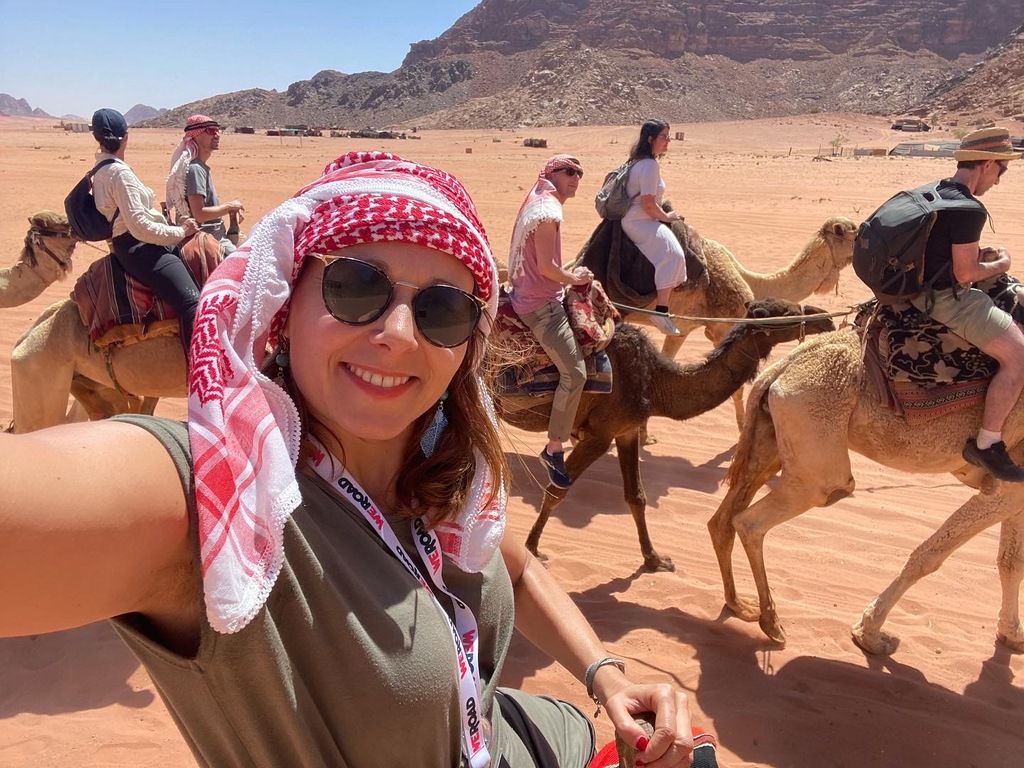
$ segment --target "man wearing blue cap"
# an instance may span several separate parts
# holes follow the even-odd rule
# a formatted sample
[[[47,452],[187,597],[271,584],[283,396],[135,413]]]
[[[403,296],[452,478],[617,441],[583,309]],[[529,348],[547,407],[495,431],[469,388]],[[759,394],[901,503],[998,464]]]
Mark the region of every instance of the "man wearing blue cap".
[[[125,272],[148,287],[160,298],[170,305],[178,316],[181,328],[181,341],[187,356],[200,291],[185,265],[174,250],[177,245],[198,231],[199,227],[193,218],[185,219],[180,226],[169,224],[158,208],[155,193],[141,182],[124,160],[128,136],[128,127],[123,115],[115,110],[104,108],[94,113],[92,120],[92,133],[101,147],[95,158],[98,164],[108,160],[93,176],[93,192],[97,209],[112,223],[114,255]]]

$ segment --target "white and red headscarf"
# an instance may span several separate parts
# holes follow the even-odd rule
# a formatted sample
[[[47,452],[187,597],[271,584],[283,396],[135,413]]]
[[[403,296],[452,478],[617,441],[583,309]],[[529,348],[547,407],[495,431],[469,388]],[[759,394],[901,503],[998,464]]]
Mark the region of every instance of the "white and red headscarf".
[[[549,221],[560,223],[563,218],[562,204],[556,196],[555,186],[549,179],[551,174],[564,168],[573,168],[582,175],[582,167],[578,159],[566,154],[559,154],[548,159],[540,173],[537,181],[523,202],[518,212],[512,236],[507,264],[509,280],[514,280],[524,272],[523,249],[530,236],[542,222]]]
[[[221,127],[216,121],[206,115],[196,114],[187,118],[183,136],[172,156],[169,173],[166,180],[166,203],[169,210],[174,209],[174,222],[183,221],[191,215],[185,191],[188,166],[198,153],[196,137],[206,129]]]
[[[397,241],[415,243],[453,255],[472,272],[477,294],[488,304],[484,329],[488,330],[496,309],[497,273],[487,238],[470,196],[458,180],[446,173],[384,152],[347,153],[325,167],[323,175],[257,222],[245,245],[224,260],[204,286],[197,312],[190,355],[189,426],[195,482],[202,572],[207,615],[213,629],[229,633],[242,629],[263,606],[283,564],[283,526],[301,499],[294,469],[300,450],[300,424],[297,411],[286,391],[259,371],[268,337],[274,344],[285,322],[292,286],[308,253],[328,253],[359,243]],[[478,571],[492,558],[504,529],[503,483],[493,483],[480,454],[466,507],[458,519],[437,529],[445,553],[463,570]],[[492,486],[499,491],[488,506],[483,507]]]

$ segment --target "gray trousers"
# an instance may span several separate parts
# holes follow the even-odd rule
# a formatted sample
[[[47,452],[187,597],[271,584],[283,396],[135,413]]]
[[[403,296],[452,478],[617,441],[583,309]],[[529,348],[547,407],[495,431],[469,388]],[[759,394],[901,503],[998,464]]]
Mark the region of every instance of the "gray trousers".
[[[559,371],[559,382],[554,394],[548,428],[548,440],[564,442],[569,440],[587,376],[584,360],[563,307],[560,303],[550,302],[533,312],[520,315],[521,320],[527,325]]]

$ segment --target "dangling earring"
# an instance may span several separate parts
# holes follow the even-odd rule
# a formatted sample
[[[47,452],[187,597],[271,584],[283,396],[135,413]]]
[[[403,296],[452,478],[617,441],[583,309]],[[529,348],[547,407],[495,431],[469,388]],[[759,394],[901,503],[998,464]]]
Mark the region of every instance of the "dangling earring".
[[[439,401],[431,423],[421,438],[420,444],[422,453],[426,458],[430,458],[433,454],[442,435],[448,423],[444,413],[444,403],[448,397],[447,389],[442,395]]]
[[[288,342],[287,338],[283,338],[281,341],[274,359],[274,362],[278,369],[275,378],[278,385],[284,387],[285,383],[285,370],[289,367],[290,361]]]

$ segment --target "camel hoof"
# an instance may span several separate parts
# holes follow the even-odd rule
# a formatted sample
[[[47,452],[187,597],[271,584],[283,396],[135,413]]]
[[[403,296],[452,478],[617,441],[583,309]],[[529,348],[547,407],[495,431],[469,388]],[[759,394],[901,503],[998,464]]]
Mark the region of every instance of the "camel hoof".
[[[676,568],[673,561],[668,557],[663,557],[655,553],[645,556],[644,560],[645,568],[650,572],[674,572]]]
[[[1004,645],[1013,652],[1020,653],[1024,653],[1024,627],[1018,626],[1014,632],[997,632],[997,641]]]
[[[899,646],[900,640],[898,636],[881,630],[866,630],[862,621],[853,626],[851,632],[852,641],[867,654],[888,656],[894,653]]]
[[[766,636],[779,646],[780,648],[785,647],[786,641],[786,635],[781,625],[776,616],[763,614],[759,620],[759,625]]]
[[[645,433],[641,435],[642,440],[641,444],[644,446],[654,445],[658,443],[658,437]]]
[[[755,622],[760,620],[760,609],[757,602],[741,598],[737,596],[732,600],[727,600],[726,605],[736,617],[745,622]]]

